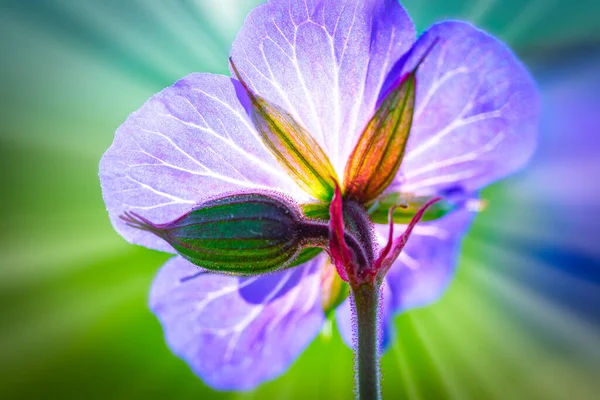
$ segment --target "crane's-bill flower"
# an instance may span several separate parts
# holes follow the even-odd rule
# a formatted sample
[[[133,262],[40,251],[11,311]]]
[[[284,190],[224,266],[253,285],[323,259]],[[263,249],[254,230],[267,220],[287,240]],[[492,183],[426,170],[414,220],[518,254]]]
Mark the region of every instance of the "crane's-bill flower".
[[[392,339],[392,315],[433,301],[440,296],[452,278],[460,242],[472,219],[471,205],[481,188],[519,169],[527,162],[535,146],[538,105],[536,88],[526,70],[505,45],[466,22],[438,22],[416,40],[415,27],[397,0],[272,0],[250,12],[231,49],[232,77],[193,73],[153,96],[118,129],[114,141],[99,165],[104,198],[114,228],[129,242],[177,255],[160,270],[151,289],[150,306],[163,325],[168,345],[209,385],[220,390],[248,390],[283,373],[320,331],[327,315],[334,312],[343,338],[351,344],[351,317],[345,284],[334,272],[327,252],[305,253],[309,234],[287,237],[289,227],[307,223],[310,206],[326,211],[337,184],[370,214],[376,225],[373,235],[378,251],[384,248],[388,235],[387,217],[391,201],[408,200],[408,208],[392,212],[396,232],[403,232],[418,206],[437,195],[445,199],[419,223],[384,277],[381,348]],[[217,253],[230,262],[229,239],[243,239],[246,253],[266,245],[273,262],[252,261],[257,271],[276,270],[266,275],[246,276],[216,274],[197,266],[209,268]],[[237,196],[264,196],[276,192],[278,215],[291,215],[271,224],[255,225],[249,216],[235,208],[219,214],[202,211],[209,204],[222,212],[222,202]],[[212,226],[218,234],[191,239],[186,230],[189,224]],[[203,254],[194,253],[194,246],[208,246]],[[270,236],[265,239],[256,229],[268,229]]]

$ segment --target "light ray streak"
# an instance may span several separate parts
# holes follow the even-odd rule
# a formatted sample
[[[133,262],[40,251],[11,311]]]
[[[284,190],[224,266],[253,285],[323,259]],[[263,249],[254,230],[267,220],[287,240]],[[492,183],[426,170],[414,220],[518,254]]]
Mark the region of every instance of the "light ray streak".
[[[418,400],[421,398],[414,378],[411,369],[410,365],[401,346],[399,341],[396,341],[393,346],[392,349],[394,353],[396,362],[397,362],[400,373],[400,377],[403,383],[402,385],[406,391],[406,395],[409,400]]]
[[[473,342],[466,340],[461,327],[457,326],[456,322],[451,319],[449,315],[441,313],[434,308],[432,312],[438,325],[438,329],[443,332],[446,339],[450,344],[449,348],[456,358],[460,359],[476,381],[485,392],[486,399],[495,399],[502,400],[503,389],[508,383],[498,375],[497,371],[490,371],[490,367],[480,355],[479,350],[475,347]]]
[[[467,398],[467,393],[462,389],[461,380],[457,373],[452,368],[447,365],[445,358],[441,356],[442,352],[438,342],[430,333],[429,327],[424,324],[418,317],[411,318],[416,332],[427,350],[427,354],[431,357],[434,365],[437,370],[446,390],[446,392],[451,400],[461,400]]]
[[[498,0],[479,0],[476,5],[475,5],[467,16],[466,20],[476,25],[478,25],[489,13],[493,7],[494,7]]]
[[[557,0],[531,0],[525,7],[511,22],[500,35],[506,42],[510,43],[516,41],[517,37],[529,28],[533,26],[535,22],[539,21],[547,12],[555,6]]]
[[[478,268],[473,270],[472,275],[483,285],[501,295],[505,303],[528,315],[541,326],[545,327],[551,332],[563,338],[568,342],[570,347],[578,352],[582,358],[593,360],[600,360],[600,336],[596,333],[593,325],[569,312],[557,304],[549,301],[529,290],[525,290],[521,285],[491,271],[487,268]]]

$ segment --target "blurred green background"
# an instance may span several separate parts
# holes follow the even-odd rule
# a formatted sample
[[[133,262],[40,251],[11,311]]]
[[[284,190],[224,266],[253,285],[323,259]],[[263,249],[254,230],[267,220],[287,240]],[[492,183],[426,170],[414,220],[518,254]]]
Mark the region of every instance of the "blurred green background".
[[[0,209],[0,399],[129,399],[136,398],[257,399],[352,398],[352,354],[335,333],[319,337],[283,376],[251,393],[213,392],[165,347],[161,326],[146,306],[150,282],[168,256],[128,244],[112,229],[102,201],[97,173],[99,159],[112,141],[115,129],[153,94],[191,72],[204,71],[227,74],[228,50],[246,14],[260,1],[214,0],[98,0],[14,1],[0,0]],[[470,20],[508,42],[528,65],[539,82],[545,106],[539,150],[531,168],[486,190],[482,196],[490,201],[465,240],[457,277],[441,301],[427,308],[412,311],[396,318],[397,341],[383,359],[385,399],[597,399],[600,395],[600,222],[599,158],[600,128],[600,2],[593,0],[405,0],[404,4],[421,31],[438,19],[453,18]]]

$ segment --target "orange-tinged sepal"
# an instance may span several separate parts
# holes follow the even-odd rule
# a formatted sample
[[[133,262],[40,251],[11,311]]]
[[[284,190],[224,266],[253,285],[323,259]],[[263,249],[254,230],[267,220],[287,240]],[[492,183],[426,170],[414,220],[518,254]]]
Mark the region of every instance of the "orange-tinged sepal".
[[[290,114],[252,92],[243,79],[232,60],[230,59],[231,66],[238,79],[245,89],[252,104],[252,116],[254,124],[264,143],[292,179],[306,192],[315,198],[327,202],[332,199],[337,178],[333,167],[324,151],[306,129],[301,126]]]
[[[374,115],[365,128],[347,163],[345,170],[345,195],[358,201],[365,203],[375,199],[393,180],[401,164],[412,124],[415,102],[416,78],[414,74],[407,74],[396,87],[389,92]]]
[[[397,174],[403,159],[412,124],[415,106],[417,80],[416,75],[417,69],[436,43],[436,39],[412,71],[400,78],[384,96],[382,101],[375,113],[365,128],[346,165],[344,177],[345,187],[344,195],[364,204],[377,198],[389,185]]]

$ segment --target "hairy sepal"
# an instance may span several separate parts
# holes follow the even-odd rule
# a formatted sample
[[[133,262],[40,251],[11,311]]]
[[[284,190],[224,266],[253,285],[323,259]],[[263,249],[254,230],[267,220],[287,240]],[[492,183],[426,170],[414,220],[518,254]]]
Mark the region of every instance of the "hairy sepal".
[[[408,74],[389,92],[365,128],[346,165],[344,179],[346,196],[362,203],[366,203],[378,197],[395,177],[400,167],[408,140],[414,112],[416,87],[416,74]]]
[[[317,199],[324,201],[330,201],[333,195],[335,185],[337,180],[335,171],[327,155],[307,130],[302,126],[287,112],[276,105],[272,104],[265,99],[253,93],[240,74],[232,60],[230,59],[232,69],[245,90],[251,102],[251,115],[255,126],[264,144],[268,148],[288,174],[305,192]]]
[[[291,266],[301,255],[303,263],[317,255],[319,250],[304,248],[326,244],[328,230],[325,224],[320,225],[303,217],[298,207],[289,199],[274,194],[256,193],[244,193],[231,195],[205,202],[174,221],[164,224],[155,224],[136,213],[127,213],[122,217],[130,226],[151,232],[165,240],[182,256],[193,264],[211,271],[248,275],[260,274]]]
[[[345,187],[344,195],[349,198],[364,204],[376,199],[390,184],[396,176],[403,160],[412,125],[416,100],[417,70],[438,41],[436,37],[412,70],[396,80],[382,96],[382,100],[373,116],[364,129],[346,165],[344,177]]]

